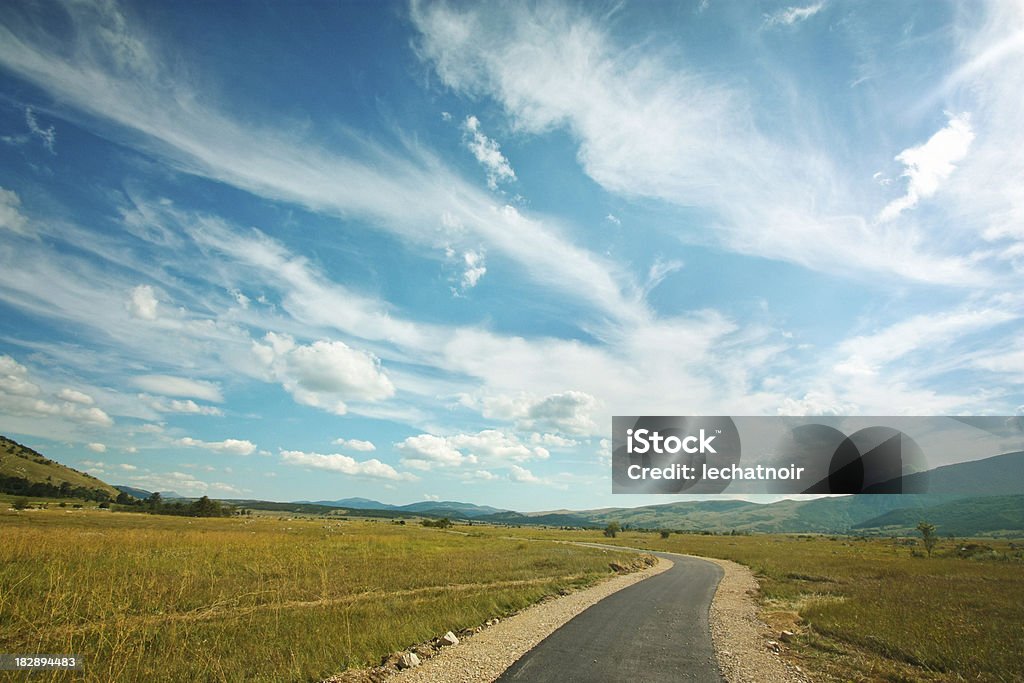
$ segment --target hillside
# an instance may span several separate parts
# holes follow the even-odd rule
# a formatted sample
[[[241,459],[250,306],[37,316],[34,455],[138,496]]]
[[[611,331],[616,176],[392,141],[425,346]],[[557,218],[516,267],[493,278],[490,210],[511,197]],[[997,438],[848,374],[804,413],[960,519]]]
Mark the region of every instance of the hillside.
[[[854,525],[852,530],[868,532],[908,534],[913,532],[918,522],[925,520],[935,525],[938,535],[971,536],[1008,533],[1018,536],[1024,527],[1024,495],[1010,496],[995,496],[956,500],[921,508],[911,509],[901,508]]]
[[[6,437],[0,436],[0,476],[4,484],[3,490],[8,493],[20,493],[23,486],[19,481],[26,481],[28,485],[39,484],[62,487],[65,491],[79,489],[104,492],[110,499],[115,499],[119,492],[112,486],[92,476],[61,464],[46,457],[34,450]]]
[[[315,501],[296,501],[300,504],[309,504],[354,510],[387,510],[441,517],[473,518],[502,513],[509,511],[492,507],[454,501],[425,501],[403,505],[392,505],[365,498],[356,497],[330,501],[325,500]]]

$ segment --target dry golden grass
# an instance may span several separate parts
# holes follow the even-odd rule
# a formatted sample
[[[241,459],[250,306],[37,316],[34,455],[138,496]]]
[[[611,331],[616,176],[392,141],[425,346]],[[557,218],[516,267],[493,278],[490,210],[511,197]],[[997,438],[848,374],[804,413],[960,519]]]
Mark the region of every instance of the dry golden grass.
[[[588,584],[609,573],[609,563],[619,554],[557,544],[536,543],[380,522],[262,519],[193,519],[95,511],[50,510],[0,514],[0,652],[81,654],[86,661],[85,681],[314,681],[349,667],[376,663],[383,654],[516,610],[567,587]],[[34,674],[31,680],[68,680],[68,673]]]
[[[1019,543],[1011,548],[1008,541],[985,540],[986,548],[962,558],[959,550],[970,542],[943,539],[930,559],[905,540],[783,535],[716,536],[672,534],[667,540],[654,533],[626,532],[611,540],[598,533],[516,529],[516,533],[533,537],[584,540],[727,559],[752,567],[762,588],[762,608],[765,621],[782,625],[798,624],[801,633],[791,646],[801,665],[815,673],[817,679],[835,681],[1020,681],[1024,676],[1024,554]]]

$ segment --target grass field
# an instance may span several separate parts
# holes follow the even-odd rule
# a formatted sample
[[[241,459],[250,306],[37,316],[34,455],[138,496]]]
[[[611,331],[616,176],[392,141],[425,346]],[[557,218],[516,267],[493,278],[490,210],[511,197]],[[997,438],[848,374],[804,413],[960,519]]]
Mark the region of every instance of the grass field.
[[[523,528],[515,533],[543,538],[571,538],[733,560],[751,567],[761,584],[762,618],[779,629],[794,628],[800,633],[791,646],[799,664],[823,681],[1021,681],[1024,671],[1024,544],[987,540],[972,545],[970,541],[942,539],[931,558],[913,556],[922,549],[889,539],[860,540],[850,537],[767,535],[736,536],[672,535],[666,540],[653,533],[624,532],[609,540],[597,532],[532,531]]]
[[[380,522],[347,522],[312,519],[195,519],[88,510],[52,509],[0,514],[0,653],[80,654],[86,660],[85,681],[315,681],[343,669],[377,663],[382,655],[513,611],[564,588],[588,584],[609,573],[609,561],[629,562],[633,556],[559,544],[516,541],[464,527],[457,532]],[[70,680],[70,674],[32,674],[31,680]]]
[[[813,536],[714,536],[623,532],[614,540],[595,532],[476,526],[445,530],[382,522],[276,518],[196,519],[56,508],[0,515],[0,652],[83,654],[88,665],[84,680],[306,681],[377,662],[382,655],[515,610],[561,589],[590,583],[609,572],[609,561],[629,561],[608,551],[538,541],[584,540],[730,559],[752,567],[761,585],[762,617],[776,628],[798,631],[789,653],[817,679],[833,681],[1015,681],[1024,669],[1024,552],[1007,541],[985,541],[986,547],[943,538],[931,559],[905,541]],[[68,674],[34,675],[31,680],[68,680]]]

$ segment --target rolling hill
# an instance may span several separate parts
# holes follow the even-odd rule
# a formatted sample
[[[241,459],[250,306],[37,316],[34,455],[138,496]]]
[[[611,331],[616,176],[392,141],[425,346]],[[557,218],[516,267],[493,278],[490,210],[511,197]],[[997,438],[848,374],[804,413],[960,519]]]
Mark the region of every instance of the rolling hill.
[[[111,499],[115,499],[119,492],[116,488],[92,476],[61,464],[46,457],[38,452],[11,439],[0,435],[0,476],[4,482],[3,491],[7,493],[20,494],[31,485],[46,485],[61,488],[65,491],[83,490],[93,492],[101,492]]]
[[[994,496],[956,500],[914,509],[901,508],[856,524],[852,527],[852,531],[869,531],[881,533],[912,534],[918,522],[925,520],[934,525],[940,535],[969,536],[988,534],[1011,533],[1019,534],[1024,527],[1024,495],[1011,496]]]
[[[330,501],[325,500],[317,501],[296,501],[300,504],[309,504],[353,510],[389,510],[413,514],[424,514],[437,517],[477,518],[485,516],[503,513],[508,511],[492,507],[454,501],[424,501],[403,505],[392,505],[369,499],[356,497]]]

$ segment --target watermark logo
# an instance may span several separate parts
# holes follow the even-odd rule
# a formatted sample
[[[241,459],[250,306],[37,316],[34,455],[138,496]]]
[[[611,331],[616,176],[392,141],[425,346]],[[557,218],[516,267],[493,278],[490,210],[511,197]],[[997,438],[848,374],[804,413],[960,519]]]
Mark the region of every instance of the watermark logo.
[[[613,493],[764,494],[812,494],[987,493],[992,474],[1013,465],[1024,469],[1024,427],[1020,418],[980,417],[815,417],[619,416],[613,418],[612,453]],[[954,473],[949,467],[996,456],[1006,456],[985,466],[962,467]]]

